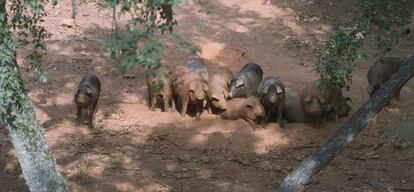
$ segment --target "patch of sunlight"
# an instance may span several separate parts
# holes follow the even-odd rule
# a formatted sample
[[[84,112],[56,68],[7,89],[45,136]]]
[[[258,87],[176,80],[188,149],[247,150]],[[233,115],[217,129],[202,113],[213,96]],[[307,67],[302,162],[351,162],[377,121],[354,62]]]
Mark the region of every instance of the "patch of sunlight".
[[[283,131],[279,129],[269,128],[269,129],[252,132],[256,136],[257,140],[255,143],[255,152],[259,154],[263,154],[268,152],[270,147],[277,145],[287,145],[289,140],[288,138],[284,137],[284,134],[280,131]]]
[[[193,144],[201,144],[199,145],[206,143],[208,140],[208,135],[204,134],[199,134],[197,135],[196,135],[190,139],[190,142]]]
[[[287,19],[283,21],[283,24],[291,29],[293,33],[297,34],[298,35],[303,35],[305,32],[303,28],[297,24],[295,20],[291,19]]]
[[[243,12],[252,12],[261,18],[278,18],[290,15],[294,13],[294,11],[293,10],[288,8],[284,9],[273,5],[272,6],[266,5],[262,5],[261,0],[256,0],[252,1],[245,1],[241,3],[237,1],[221,1],[222,4],[230,8],[236,8],[234,7],[241,9],[238,11]]]
[[[237,23],[232,22],[227,24],[227,28],[235,32],[241,33],[245,33],[249,32],[249,29],[246,27]]]
[[[219,56],[221,52],[226,46],[226,44],[225,43],[215,42],[211,40],[203,38],[204,39],[200,39],[201,51],[201,57],[202,57],[209,60],[210,59],[214,59]]]

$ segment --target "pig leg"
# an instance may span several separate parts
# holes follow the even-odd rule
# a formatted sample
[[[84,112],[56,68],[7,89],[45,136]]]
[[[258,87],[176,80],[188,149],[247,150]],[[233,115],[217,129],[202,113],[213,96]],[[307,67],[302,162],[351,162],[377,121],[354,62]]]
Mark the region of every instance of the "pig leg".
[[[89,128],[92,129],[93,129],[93,119],[94,111],[94,107],[93,105],[89,105],[89,115],[88,113],[89,121]]]
[[[167,96],[163,95],[163,100],[164,108],[164,112],[168,112],[167,111],[169,108],[169,100],[170,100]]]
[[[246,118],[244,120],[248,122],[252,127],[255,132],[256,130],[256,125],[254,121],[250,119]]]
[[[199,120],[201,119],[200,116],[202,110],[202,106],[200,104],[196,104],[196,120],[200,121]]]
[[[394,100],[399,101],[400,101],[400,89],[399,89],[395,92],[394,96]]]
[[[278,120],[279,126],[280,128],[284,128],[283,112],[283,107],[279,105],[278,108]]]
[[[181,111],[181,115],[184,119],[185,115],[186,111],[187,111],[187,107],[189,100],[188,98],[182,98],[181,101],[181,106],[182,104]]]
[[[92,129],[94,128],[93,123],[93,119],[95,112],[95,111],[99,97],[100,93],[98,91],[98,93],[95,100],[94,101],[93,105],[89,105],[89,128]]]
[[[77,106],[77,113],[76,126],[79,126],[80,122],[81,113],[82,109],[78,104]]]
[[[170,102],[171,100],[171,107],[170,111],[173,112],[175,112],[176,111],[175,102],[172,96],[170,96],[169,99]]]
[[[153,111],[154,111],[154,107],[156,104],[156,96],[151,96],[150,103],[150,110]]]

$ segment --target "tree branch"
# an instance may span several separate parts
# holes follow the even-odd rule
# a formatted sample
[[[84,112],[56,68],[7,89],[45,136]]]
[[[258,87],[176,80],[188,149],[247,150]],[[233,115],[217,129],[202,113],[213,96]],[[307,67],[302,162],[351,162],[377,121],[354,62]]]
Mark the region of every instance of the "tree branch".
[[[411,78],[414,73],[414,55],[398,70],[370,100],[366,103],[339,129],[335,135],[320,148],[309,157],[304,160],[297,168],[284,178],[283,182],[276,191],[279,192],[296,192],[303,191],[305,185],[311,181],[311,177],[317,173],[331,162],[337,154],[341,152],[365,127],[369,122],[392,98],[394,91],[400,88]]]

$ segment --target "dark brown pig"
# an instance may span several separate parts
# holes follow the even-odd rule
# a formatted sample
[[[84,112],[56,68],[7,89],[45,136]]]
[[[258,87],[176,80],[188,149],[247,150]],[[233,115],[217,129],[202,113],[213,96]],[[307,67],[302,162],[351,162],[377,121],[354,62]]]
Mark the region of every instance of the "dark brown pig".
[[[194,56],[190,56],[186,61],[186,66],[196,72],[201,76],[203,80],[207,82],[209,79],[209,74],[207,68],[203,59],[196,55],[192,55]]]
[[[286,87],[285,90],[285,99],[284,116],[287,121],[292,122],[306,122],[306,115],[301,104],[300,97],[301,92],[296,89],[288,87]]]
[[[157,97],[162,97],[164,107],[164,111],[170,110],[171,112],[175,110],[175,105],[172,98],[172,85],[171,80],[169,74],[168,75],[169,71],[166,67],[162,67],[158,69],[151,69],[147,72],[146,76],[149,100],[149,106],[152,111],[154,111],[154,108],[156,104]]]
[[[255,97],[249,97],[247,98],[234,98],[230,100],[227,101],[227,108],[220,116],[224,119],[232,120],[243,119],[249,123],[253,128],[256,131],[256,127],[255,123],[260,121],[264,116],[265,114],[265,110],[262,104],[261,103],[259,98]]]
[[[185,113],[187,112],[187,108],[188,104],[195,105],[196,109],[196,119],[200,121],[201,110],[205,101],[207,97],[206,94],[208,90],[208,85],[201,77],[198,73],[192,70],[187,67],[179,66],[172,70],[171,73],[173,88],[173,93],[176,98],[180,100],[181,104],[181,116],[185,118]]]
[[[208,84],[209,87],[208,96],[212,106],[220,110],[226,110],[227,106],[227,101],[229,94],[228,81],[232,78],[233,74],[231,70],[226,67],[220,67],[211,75]]]
[[[302,106],[306,114],[308,119],[315,122],[316,125],[319,129],[322,118],[329,114],[329,112],[332,112],[336,122],[339,119],[340,107],[341,106],[342,90],[333,86],[329,84],[321,84],[320,87],[318,81],[312,81],[303,91],[300,97]]]
[[[381,88],[382,85],[398,70],[401,65],[403,65],[403,61],[401,59],[394,57],[385,57],[382,64],[380,61],[371,66],[368,72],[367,77],[369,85],[367,89],[369,96],[373,96],[376,91]],[[394,94],[394,99],[398,101],[400,100],[400,89],[398,89]]]
[[[283,109],[285,106],[285,89],[283,83],[278,77],[268,76],[261,81],[257,90],[256,96],[259,97],[261,102],[265,108],[266,114],[262,121],[262,127],[266,124],[272,116],[276,116],[280,127],[284,127],[283,114]]]
[[[255,63],[249,63],[245,65],[244,65],[242,69],[237,73],[233,76],[233,77],[229,82],[229,97],[231,98],[244,97],[246,98],[250,96],[254,96],[256,93],[258,87],[263,77],[263,71],[259,65]]]
[[[89,74],[84,77],[81,80],[77,87],[75,95],[74,95],[77,108],[77,118],[76,125],[79,126],[81,120],[80,119],[82,115],[82,110],[87,110],[87,117],[90,130],[91,129],[93,129],[93,118],[100,93],[101,89],[101,84],[99,78],[94,75],[90,74]]]

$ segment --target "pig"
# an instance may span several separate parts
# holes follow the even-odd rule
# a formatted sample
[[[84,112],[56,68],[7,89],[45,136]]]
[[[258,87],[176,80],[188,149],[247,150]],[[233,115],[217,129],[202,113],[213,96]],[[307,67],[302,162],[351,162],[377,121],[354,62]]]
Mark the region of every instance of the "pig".
[[[234,98],[230,100],[227,101],[227,108],[224,112],[220,114],[221,118],[224,119],[233,120],[242,119],[246,121],[252,126],[255,131],[256,127],[255,123],[260,121],[264,116],[265,114],[265,110],[262,104],[261,103],[259,98],[252,96],[253,97],[243,98]]]
[[[351,107],[349,103],[347,102],[351,102],[352,104],[352,101],[350,97],[343,97],[342,95],[341,99],[340,108],[339,117],[348,117],[349,113],[349,112],[351,109]]]
[[[293,88],[287,87],[285,89],[285,106],[283,111],[285,119],[290,122],[306,122],[306,115],[304,110],[301,104],[300,98],[301,92],[298,90]]]
[[[82,111],[83,109],[88,110],[87,115],[89,128],[93,130],[93,118],[100,93],[101,89],[101,84],[99,78],[92,74],[88,74],[82,78],[79,84],[78,84],[74,98],[76,104],[77,110],[77,115],[76,126],[79,126],[81,120],[80,119],[82,115]]]
[[[226,110],[227,108],[227,102],[229,95],[229,90],[227,82],[233,77],[233,74],[231,70],[226,67],[219,67],[210,77],[208,83],[209,89],[208,93],[208,97],[211,103],[212,107],[213,107],[219,110]]]
[[[206,66],[204,60],[197,55],[192,55],[194,56],[190,56],[186,61],[186,66],[199,74],[204,82],[208,82],[209,78],[209,74]],[[208,98],[206,98],[203,102],[203,108],[207,109],[208,113],[211,113],[211,106],[210,102]]]
[[[191,69],[198,73],[206,83],[209,79],[209,74],[207,68],[203,59],[196,55],[192,55],[194,56],[189,57],[186,62],[187,65],[186,66]]]
[[[372,97],[376,91],[380,89],[383,84],[399,69],[399,67],[403,65],[403,60],[395,57],[385,57],[383,61],[385,61],[382,63],[378,62],[371,66],[368,72],[367,77],[369,85],[367,89],[368,94]],[[394,93],[394,97],[392,98],[396,100],[396,101],[400,101],[400,92],[401,88]]]
[[[260,98],[260,100],[263,105],[265,109],[265,117],[261,121],[263,127],[269,120],[271,115],[276,116],[280,127],[282,128],[284,127],[283,114],[283,109],[285,106],[285,88],[281,80],[277,77],[271,76],[266,76],[261,82],[257,90],[256,96]]]
[[[300,96],[301,104],[309,120],[314,120],[316,127],[320,128],[320,125],[322,118],[327,116],[332,111],[335,121],[338,121],[339,117],[341,102],[342,94],[342,89],[334,86],[328,83],[321,83],[317,80],[311,82],[303,91]]]
[[[168,110],[172,113],[175,109],[175,103],[173,102],[172,95],[172,83],[169,74],[168,75],[169,71],[167,67],[162,67],[158,69],[151,69],[147,72],[146,77],[147,86],[148,90],[149,104],[150,109],[153,111],[156,104],[156,101],[158,96],[162,97],[164,108],[164,112]]]
[[[229,90],[230,88],[229,97],[232,98],[240,97],[244,97],[246,98],[250,96],[254,96],[261,81],[263,77],[263,71],[259,65],[254,63],[247,63],[229,82]]]
[[[351,107],[349,103],[347,102],[351,102],[352,104],[352,101],[350,97],[346,97],[342,96],[340,100],[340,101],[339,118],[344,117],[348,117],[349,113],[349,112],[351,109]],[[333,112],[333,110],[332,109],[329,113],[329,115],[327,117],[328,120],[333,120],[335,118]]]
[[[205,100],[207,96],[208,86],[206,82],[202,80],[201,76],[196,72],[187,67],[183,66],[179,66],[170,72],[172,78],[173,94],[181,103],[181,116],[185,118],[185,112],[186,114],[188,104],[195,105],[196,109],[196,120],[200,120],[201,109]]]

